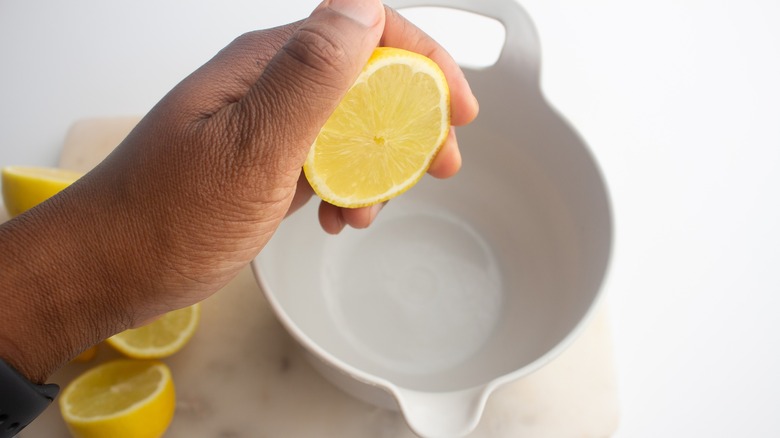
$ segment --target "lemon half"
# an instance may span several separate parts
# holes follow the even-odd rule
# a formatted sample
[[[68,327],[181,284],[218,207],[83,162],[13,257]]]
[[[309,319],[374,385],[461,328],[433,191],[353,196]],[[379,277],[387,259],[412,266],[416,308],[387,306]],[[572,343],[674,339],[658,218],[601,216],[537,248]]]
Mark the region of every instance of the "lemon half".
[[[129,357],[139,359],[157,359],[167,357],[177,352],[187,344],[194,334],[199,324],[201,304],[197,304],[181,309],[169,312],[154,321],[142,327],[126,330],[107,339],[107,343],[120,352]]]
[[[2,189],[3,201],[10,216],[14,217],[48,199],[80,178],[84,174],[77,172],[55,168],[18,166],[9,166],[2,169]]]
[[[117,360],[100,365],[79,376],[66,387],[60,397],[60,409],[64,420],[73,437],[82,438],[158,438],[162,436],[172,420],[175,408],[175,392],[169,368],[164,363],[153,361]]]
[[[446,139],[450,128],[450,96],[445,76],[436,63],[423,55],[396,48],[381,47],[375,50],[360,75],[321,130],[311,148],[304,166],[305,175],[315,192],[324,200],[337,206],[353,208],[366,206],[385,201],[402,193],[410,188],[423,176]]]

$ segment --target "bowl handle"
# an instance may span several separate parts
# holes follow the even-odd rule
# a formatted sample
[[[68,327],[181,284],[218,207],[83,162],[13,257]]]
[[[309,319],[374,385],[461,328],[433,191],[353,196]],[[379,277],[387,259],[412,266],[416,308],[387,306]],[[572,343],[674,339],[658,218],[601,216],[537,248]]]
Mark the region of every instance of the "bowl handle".
[[[503,25],[506,31],[506,40],[500,56],[496,64],[487,69],[498,67],[510,68],[516,71],[533,72],[532,80],[538,81],[538,77],[540,61],[540,48],[539,39],[534,25],[529,15],[516,0],[387,0],[386,3],[390,6],[397,9],[415,7],[439,7],[455,9],[473,13],[497,20]]]

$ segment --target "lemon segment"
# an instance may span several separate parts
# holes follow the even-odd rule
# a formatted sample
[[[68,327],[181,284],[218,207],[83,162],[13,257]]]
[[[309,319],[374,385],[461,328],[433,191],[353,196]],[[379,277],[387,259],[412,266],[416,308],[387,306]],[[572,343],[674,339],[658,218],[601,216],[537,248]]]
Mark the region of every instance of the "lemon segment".
[[[381,47],[375,50],[364,69],[323,127],[312,145],[304,165],[304,172],[312,188],[323,200],[338,206],[352,208],[367,206],[388,200],[411,188],[424,174],[446,139],[450,128],[450,112],[449,91],[444,74],[435,62],[422,55],[401,49]]]
[[[141,327],[124,331],[109,338],[106,342],[121,353],[129,357],[139,359],[155,359],[167,357],[179,351],[192,338],[199,324],[201,306],[199,303],[185,308],[169,312],[153,322]]]
[[[170,370],[164,363],[153,361],[117,360],[100,365],[79,376],[66,387],[60,397],[60,408],[62,416],[72,435],[77,438],[158,438],[162,436],[172,420],[175,408],[175,392]]]
[[[80,178],[84,174],[77,172],[55,168],[18,166],[7,166],[2,169],[2,189],[3,201],[10,216],[14,217],[50,198]]]

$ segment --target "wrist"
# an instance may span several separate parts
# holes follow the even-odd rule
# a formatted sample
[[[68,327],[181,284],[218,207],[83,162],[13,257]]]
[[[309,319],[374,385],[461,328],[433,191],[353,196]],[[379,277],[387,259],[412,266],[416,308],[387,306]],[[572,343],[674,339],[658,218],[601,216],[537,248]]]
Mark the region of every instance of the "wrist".
[[[120,269],[104,254],[109,248],[96,249],[101,239],[94,234],[101,232],[80,211],[79,202],[71,197],[64,200],[52,200],[18,218],[0,226],[0,293],[3,304],[0,308],[0,357],[32,382],[42,383],[56,370],[86,348],[131,325],[133,321],[129,300],[132,295],[126,290],[117,290],[127,284]]]

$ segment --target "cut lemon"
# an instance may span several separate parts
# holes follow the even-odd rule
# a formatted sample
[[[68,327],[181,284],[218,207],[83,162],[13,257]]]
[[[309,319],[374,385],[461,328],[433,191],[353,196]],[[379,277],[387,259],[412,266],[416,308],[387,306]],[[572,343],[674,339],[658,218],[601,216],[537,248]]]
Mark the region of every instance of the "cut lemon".
[[[400,49],[383,47],[375,50],[364,69],[319,133],[309,152],[304,167],[306,177],[313,189],[323,200],[338,206],[352,208],[367,206],[388,200],[411,188],[424,174],[446,139],[450,128],[449,90],[443,73],[436,63],[423,55]]]
[[[199,322],[200,312],[200,303],[192,306],[169,312],[153,322],[141,327],[124,331],[107,339],[107,343],[120,352],[129,357],[139,359],[151,359],[167,357],[179,351],[191,338],[194,334]]]
[[[97,353],[97,346],[95,345],[85,350],[73,359],[71,360],[74,362],[88,362],[94,359]]]
[[[175,392],[170,371],[165,364],[154,361],[140,361],[124,359],[105,363],[90,370],[78,377],[65,388],[60,398],[60,409],[64,420],[73,436],[80,438],[154,438],[161,437],[172,420],[175,408]]]
[[[10,216],[14,217],[46,200],[74,182],[84,174],[56,168],[15,166],[9,166],[2,169],[2,187],[3,201]]]

